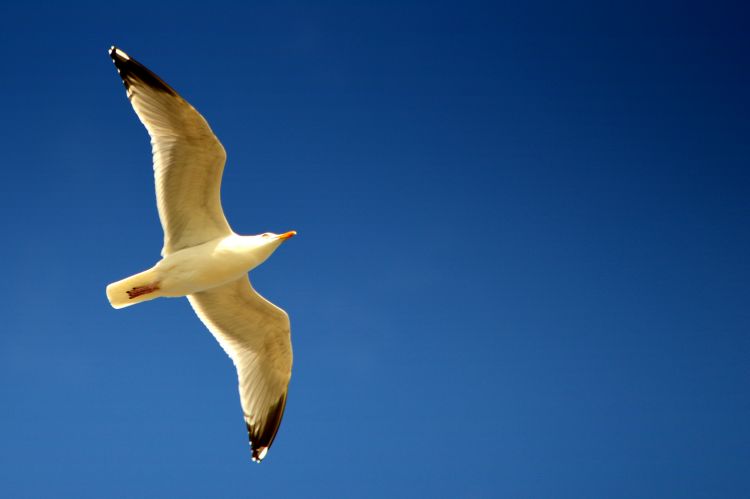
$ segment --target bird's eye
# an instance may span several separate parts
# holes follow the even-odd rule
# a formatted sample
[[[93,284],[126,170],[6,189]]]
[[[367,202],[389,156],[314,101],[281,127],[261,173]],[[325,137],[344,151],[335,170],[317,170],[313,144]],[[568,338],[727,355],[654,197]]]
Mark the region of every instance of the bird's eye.
[[[262,234],[262,237],[269,237],[270,234],[269,233],[266,233]]]

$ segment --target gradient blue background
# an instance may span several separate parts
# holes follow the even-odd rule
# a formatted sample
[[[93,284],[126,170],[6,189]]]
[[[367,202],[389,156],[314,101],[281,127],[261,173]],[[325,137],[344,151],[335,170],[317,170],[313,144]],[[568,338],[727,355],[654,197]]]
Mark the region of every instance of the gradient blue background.
[[[35,2],[0,7],[0,89],[2,93],[0,215],[3,236],[0,347],[0,493],[5,497],[750,497],[750,303],[749,43],[747,11],[719,3],[576,3],[372,2],[207,3],[203,5],[127,2],[56,6]],[[105,284],[146,268],[158,259],[162,236],[155,208],[148,137],[134,114],[106,51],[113,42],[162,76],[205,115],[229,152],[222,201],[235,231],[246,233],[295,229],[300,233],[251,276],[258,289],[292,316],[295,362],[286,415],[274,446],[262,466],[251,463],[231,363],[183,300],[160,300],[117,312],[107,305]]]

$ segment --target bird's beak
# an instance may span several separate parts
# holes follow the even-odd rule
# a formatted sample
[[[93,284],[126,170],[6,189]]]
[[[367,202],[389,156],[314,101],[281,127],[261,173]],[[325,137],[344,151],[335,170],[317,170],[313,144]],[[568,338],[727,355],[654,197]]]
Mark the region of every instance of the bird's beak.
[[[278,239],[283,241],[284,240],[288,239],[296,235],[296,231],[290,231],[288,232],[287,232],[278,236]]]

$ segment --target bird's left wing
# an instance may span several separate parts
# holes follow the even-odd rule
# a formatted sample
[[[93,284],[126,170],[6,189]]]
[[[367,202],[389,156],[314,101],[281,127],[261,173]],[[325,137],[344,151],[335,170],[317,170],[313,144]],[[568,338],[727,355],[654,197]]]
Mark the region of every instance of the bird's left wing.
[[[226,157],[225,150],[203,117],[173,89],[147,68],[116,47],[112,47],[109,52],[126,88],[128,97],[136,113],[148,132],[151,138],[158,210],[164,233],[163,255],[233,233],[221,208],[220,194],[221,180]]]
[[[246,275],[236,281],[188,296],[193,309],[234,362],[238,374],[240,398],[251,445],[253,460],[259,462],[264,458],[276,435],[284,412],[288,385],[291,376],[292,354],[289,319],[285,312],[265,299],[253,289]]]

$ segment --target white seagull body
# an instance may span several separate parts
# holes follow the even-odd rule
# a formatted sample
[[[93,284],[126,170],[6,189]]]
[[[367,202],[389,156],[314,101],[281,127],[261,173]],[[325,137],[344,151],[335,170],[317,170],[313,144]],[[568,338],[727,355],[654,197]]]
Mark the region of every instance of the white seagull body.
[[[239,236],[232,231],[224,215],[220,200],[221,179],[226,155],[223,147],[201,115],[160,78],[115,46],[109,52],[122,79],[133,107],[151,137],[158,210],[164,233],[163,258],[150,269],[107,286],[107,296],[113,308],[121,308],[162,296],[171,297],[186,296],[196,313],[234,362],[238,373],[240,397],[251,446],[253,461],[261,462],[276,436],[284,411],[292,363],[289,319],[284,311],[263,298],[251,286],[247,273],[265,261],[283,241],[296,234],[292,231],[280,235],[269,233],[253,236]]]

